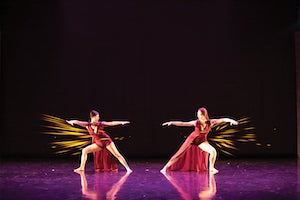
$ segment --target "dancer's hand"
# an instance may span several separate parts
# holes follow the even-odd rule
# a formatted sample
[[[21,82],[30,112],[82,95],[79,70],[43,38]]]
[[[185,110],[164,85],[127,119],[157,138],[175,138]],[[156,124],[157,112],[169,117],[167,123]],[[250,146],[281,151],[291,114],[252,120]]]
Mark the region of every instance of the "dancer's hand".
[[[230,125],[238,125],[238,122],[234,120],[230,120],[229,124],[230,122]]]
[[[76,120],[66,120],[67,123],[73,126],[74,126],[74,121]]]
[[[123,125],[131,123],[128,121],[123,121],[121,124]]]
[[[171,126],[172,124],[172,122],[166,122],[161,125],[165,126]]]

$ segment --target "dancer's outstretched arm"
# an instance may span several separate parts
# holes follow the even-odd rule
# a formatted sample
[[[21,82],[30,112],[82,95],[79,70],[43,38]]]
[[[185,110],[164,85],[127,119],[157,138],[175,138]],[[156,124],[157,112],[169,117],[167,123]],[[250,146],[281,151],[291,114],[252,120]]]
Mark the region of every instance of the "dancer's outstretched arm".
[[[114,121],[108,122],[104,121],[101,123],[105,126],[110,126],[123,125],[131,123],[128,121]]]
[[[212,119],[210,120],[212,124],[219,124],[225,122],[231,123],[229,124],[231,125],[238,125],[238,122],[232,119],[228,118],[221,118],[219,119]]]
[[[161,125],[165,126],[169,126],[173,125],[178,126],[195,126],[196,124],[196,120],[192,120],[194,121],[185,122],[179,121],[172,121],[166,122]]]
[[[84,127],[88,126],[89,122],[82,121],[76,120],[66,120],[66,122],[73,126],[74,126],[74,124]]]

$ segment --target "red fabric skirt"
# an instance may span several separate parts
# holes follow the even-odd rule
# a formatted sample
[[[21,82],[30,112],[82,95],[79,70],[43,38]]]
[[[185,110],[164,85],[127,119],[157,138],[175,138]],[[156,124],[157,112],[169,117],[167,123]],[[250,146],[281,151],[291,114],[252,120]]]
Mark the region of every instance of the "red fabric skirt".
[[[191,147],[183,153],[183,154],[179,159],[179,160],[172,165],[166,170],[171,171],[198,171],[196,172],[204,171],[208,171],[209,168],[208,163],[209,154],[206,152],[202,150],[197,146],[195,145],[191,145]]]
[[[99,151],[93,153],[94,155],[94,163],[95,171],[98,172],[105,172],[114,171],[118,171],[118,163],[115,157],[105,148],[104,148]]]

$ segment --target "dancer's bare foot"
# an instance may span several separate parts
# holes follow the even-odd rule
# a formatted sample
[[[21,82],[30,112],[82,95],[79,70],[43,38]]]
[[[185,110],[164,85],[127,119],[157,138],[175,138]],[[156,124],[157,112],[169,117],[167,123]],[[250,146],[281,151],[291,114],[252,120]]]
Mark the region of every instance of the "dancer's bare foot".
[[[210,171],[210,173],[215,174],[219,172],[217,169],[213,168],[211,168]]]
[[[84,169],[80,168],[78,168],[73,171],[78,173],[84,171]]]
[[[166,167],[165,167],[159,171],[162,173],[165,174],[166,172]]]

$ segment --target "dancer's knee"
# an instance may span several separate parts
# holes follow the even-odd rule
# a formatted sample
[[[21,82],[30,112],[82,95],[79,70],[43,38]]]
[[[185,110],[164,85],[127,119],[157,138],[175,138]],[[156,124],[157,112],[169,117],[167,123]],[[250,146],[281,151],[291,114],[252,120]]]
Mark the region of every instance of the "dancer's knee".
[[[213,154],[216,155],[217,155],[217,153],[216,149],[213,148],[212,151]]]
[[[210,155],[215,158],[216,158],[217,155],[217,151],[214,149],[213,149],[210,151]]]
[[[88,148],[83,148],[82,150],[82,154],[88,154],[89,153]]]

